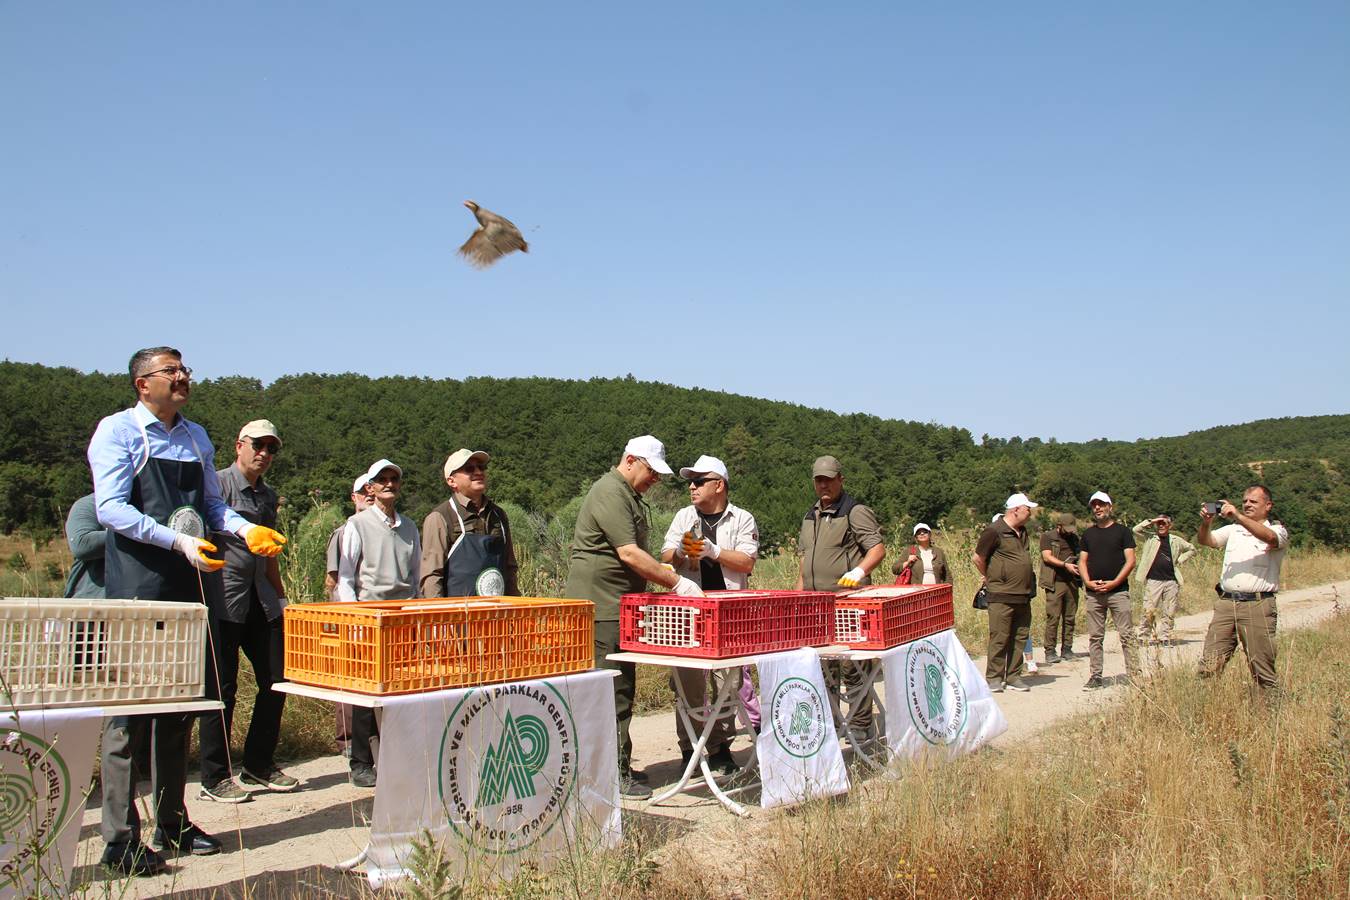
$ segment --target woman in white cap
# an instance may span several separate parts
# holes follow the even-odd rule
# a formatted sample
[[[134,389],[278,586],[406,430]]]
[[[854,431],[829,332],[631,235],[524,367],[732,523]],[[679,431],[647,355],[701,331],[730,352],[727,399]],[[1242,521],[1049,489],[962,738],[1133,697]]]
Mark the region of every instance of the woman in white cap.
[[[916,544],[910,547],[907,557],[897,561],[892,568],[892,572],[900,578],[907,569],[912,573],[908,583],[917,585],[950,584],[950,574],[946,557],[942,549],[932,545],[930,525],[920,522],[914,526],[912,532]]]

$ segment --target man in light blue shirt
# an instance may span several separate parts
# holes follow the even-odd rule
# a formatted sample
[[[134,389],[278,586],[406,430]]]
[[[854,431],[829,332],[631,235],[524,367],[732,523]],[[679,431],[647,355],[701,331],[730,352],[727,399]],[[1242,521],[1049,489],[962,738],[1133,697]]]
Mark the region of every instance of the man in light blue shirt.
[[[105,586],[108,598],[205,602],[208,593],[220,593],[223,560],[212,556],[218,549],[204,538],[208,530],[235,532],[255,555],[276,556],[286,540],[270,528],[248,522],[224,503],[213,461],[214,449],[203,428],[179,414],[191,394],[191,371],[174,348],[158,347],[137,351],[128,368],[139,402],[132,408],[103,418],[88,447],[99,523],[108,528],[105,550]],[[140,843],[140,819],[134,801],[136,749],[149,738],[152,756],[152,806],[156,817],[155,846],[162,851],[206,855],[219,852],[221,843],[192,824],[185,809],[186,747],[191,718],[184,713],[111,718],[105,724],[102,758],[104,864],[127,874],[152,875],[164,870],[164,859]],[[214,679],[207,678],[209,698],[214,692]]]

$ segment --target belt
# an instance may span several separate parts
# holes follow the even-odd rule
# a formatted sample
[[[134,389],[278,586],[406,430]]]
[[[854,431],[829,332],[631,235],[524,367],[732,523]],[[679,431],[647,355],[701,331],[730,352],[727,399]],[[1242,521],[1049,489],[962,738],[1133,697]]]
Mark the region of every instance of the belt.
[[[1277,592],[1234,592],[1219,590],[1219,596],[1225,599],[1238,602],[1247,602],[1275,598]]]

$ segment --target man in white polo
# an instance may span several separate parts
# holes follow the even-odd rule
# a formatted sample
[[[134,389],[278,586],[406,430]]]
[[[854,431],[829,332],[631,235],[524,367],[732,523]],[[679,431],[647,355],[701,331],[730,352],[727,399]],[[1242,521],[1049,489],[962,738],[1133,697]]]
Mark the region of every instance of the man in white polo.
[[[681,468],[679,475],[689,481],[691,504],[677,512],[664,538],[661,561],[674,565],[677,573],[688,577],[704,590],[744,590],[757,558],[759,542],[756,522],[752,514],[728,502],[729,478],[724,462],[704,454],[690,467]],[[728,775],[738,767],[729,749],[735,732],[735,716],[730,715],[718,720],[708,741],[709,767]],[[672,685],[678,680],[691,706],[702,707],[707,701],[706,687],[711,674],[687,668],[674,667],[671,671]],[[692,744],[677,720],[676,731],[683,761],[687,764],[692,753]],[[758,709],[756,703],[752,709],[752,724],[757,725]],[[748,681],[748,670],[742,669],[742,690]]]

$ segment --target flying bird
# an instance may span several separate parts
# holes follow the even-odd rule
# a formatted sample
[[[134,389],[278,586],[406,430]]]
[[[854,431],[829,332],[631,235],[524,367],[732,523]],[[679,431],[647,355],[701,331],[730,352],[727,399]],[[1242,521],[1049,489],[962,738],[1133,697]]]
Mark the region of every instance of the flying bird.
[[[507,219],[481,207],[473,200],[467,200],[462,204],[473,213],[480,225],[459,249],[459,253],[472,265],[480,269],[488,267],[505,255],[516,250],[528,253],[528,246],[517,227]]]

